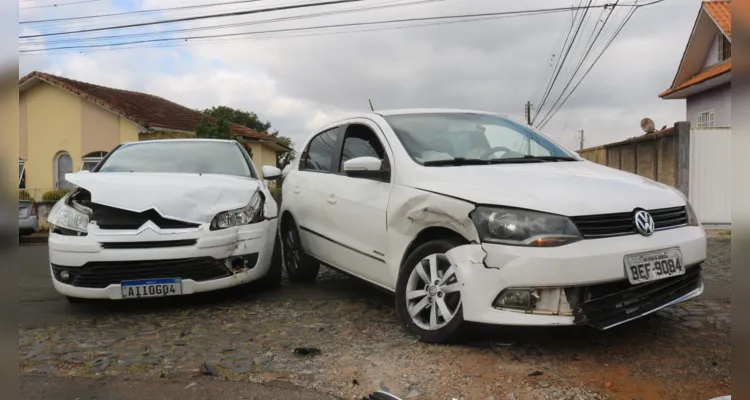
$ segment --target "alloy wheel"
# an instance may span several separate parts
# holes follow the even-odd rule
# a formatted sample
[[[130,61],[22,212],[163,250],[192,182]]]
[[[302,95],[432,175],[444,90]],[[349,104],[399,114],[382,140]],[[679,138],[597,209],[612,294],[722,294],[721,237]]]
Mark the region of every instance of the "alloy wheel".
[[[444,254],[431,254],[419,261],[411,273],[406,285],[405,298],[408,312],[413,322],[422,329],[432,331],[437,330],[445,326],[453,319],[460,309],[461,305],[461,297],[460,284],[456,275],[455,268]]]

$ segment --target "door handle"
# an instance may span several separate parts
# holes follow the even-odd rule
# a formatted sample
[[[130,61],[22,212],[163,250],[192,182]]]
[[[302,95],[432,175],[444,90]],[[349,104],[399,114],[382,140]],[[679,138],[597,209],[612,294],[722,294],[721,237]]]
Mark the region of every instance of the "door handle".
[[[299,186],[296,186],[293,191],[295,194],[299,194],[300,193],[300,189]]]
[[[335,204],[337,203],[337,199],[332,195],[333,196],[330,196],[327,200],[328,203],[331,204]]]

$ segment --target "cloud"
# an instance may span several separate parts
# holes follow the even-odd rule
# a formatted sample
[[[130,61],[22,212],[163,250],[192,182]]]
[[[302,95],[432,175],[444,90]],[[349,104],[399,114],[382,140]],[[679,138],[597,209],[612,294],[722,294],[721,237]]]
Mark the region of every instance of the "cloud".
[[[221,104],[251,110],[299,143],[310,131],[347,113],[367,110],[371,98],[376,108],[427,107],[467,108],[501,112],[522,120],[525,101],[538,102],[549,72],[552,48],[569,23],[570,14],[550,14],[453,24],[328,35],[271,34],[240,40],[219,39],[180,47],[133,49],[45,57],[22,57],[21,72],[40,69],[96,83],[152,93],[197,109]],[[624,30],[576,92],[543,131],[570,148],[578,148],[577,131],[584,128],[588,145],[597,145],[638,135],[640,118],[649,116],[661,127],[685,118],[684,101],[662,101],[657,95],[671,83],[701,0],[686,0],[678,4],[666,2],[638,10]],[[537,0],[520,3],[447,0],[417,5],[275,23],[188,33],[201,35],[428,16],[570,6],[570,0]],[[395,1],[376,0],[361,3],[191,22],[150,29],[170,29],[256,21],[325,11],[388,5]],[[268,1],[170,13],[160,18],[301,3],[292,0],[281,2]],[[143,0],[143,9],[202,4],[207,0]],[[603,35],[607,39],[626,11],[619,9]],[[602,11],[591,10],[591,25]],[[568,69],[581,55],[572,52]],[[571,70],[565,69],[559,81],[564,82]],[[542,113],[557,98],[555,91]],[[352,31],[366,28],[354,27],[338,29]]]

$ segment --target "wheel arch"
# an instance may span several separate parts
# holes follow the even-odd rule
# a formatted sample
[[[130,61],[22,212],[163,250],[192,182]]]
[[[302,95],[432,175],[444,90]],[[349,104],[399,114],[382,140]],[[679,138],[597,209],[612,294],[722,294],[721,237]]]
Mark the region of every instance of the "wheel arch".
[[[411,241],[402,255],[399,264],[399,270],[402,269],[406,260],[413,251],[421,245],[433,240],[448,239],[459,239],[468,244],[472,242],[464,236],[452,229],[441,226],[428,226],[430,227],[423,228]]]

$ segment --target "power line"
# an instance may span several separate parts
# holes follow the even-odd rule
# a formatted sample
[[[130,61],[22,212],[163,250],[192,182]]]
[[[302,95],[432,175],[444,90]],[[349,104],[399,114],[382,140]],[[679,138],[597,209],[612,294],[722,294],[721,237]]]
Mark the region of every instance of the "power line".
[[[185,41],[200,39],[241,36],[268,33],[290,32],[343,27],[376,25],[380,24],[412,22],[444,20],[449,19],[486,17],[516,15],[526,15],[570,11],[571,8],[566,8],[544,9],[534,10],[512,11],[489,13],[454,15],[414,18],[398,19],[378,21],[370,21],[316,26],[295,28],[290,28],[262,31],[232,33],[208,35],[171,38],[163,38],[147,39],[136,41],[101,44],[56,47],[44,49],[35,49],[30,51],[47,50],[72,49],[77,48],[90,48],[110,46],[116,46],[157,42],[174,41],[180,40]]]
[[[219,3],[194,5],[155,9],[140,10],[125,12],[105,14],[96,15],[61,18],[41,20],[21,21],[20,24],[31,24],[48,22],[69,21],[76,20],[108,17],[149,13],[201,8],[254,2],[262,1],[264,0],[237,0],[235,1],[231,1]],[[20,0],[23,1],[38,1],[36,0]]]
[[[170,23],[191,21],[196,20],[254,14],[269,12],[322,6],[367,1],[365,0],[333,0],[323,2],[311,3],[274,7],[262,9],[249,10],[207,15],[179,18],[167,20],[146,22],[106,27],[85,29],[74,31],[45,33],[43,34],[20,36],[20,39],[52,36],[110,30],[138,27]],[[96,0],[85,0],[88,1],[98,1]]]
[[[51,40],[37,39],[36,43],[56,44],[82,42],[124,38],[151,36],[157,36],[174,33],[220,29],[235,27],[255,25],[260,25],[270,23],[295,20],[357,12],[399,7],[417,5],[421,4],[445,1],[446,0],[420,0],[405,3],[387,4],[365,7],[348,9],[285,17],[238,23],[215,26],[208,26],[151,32],[135,33],[130,34],[80,38],[72,38],[57,40]],[[34,44],[35,42],[26,41],[22,44]]]
[[[635,7],[631,10],[623,22],[618,28],[611,38],[607,43],[604,48],[597,57],[592,63],[584,74],[578,82],[568,94],[558,107],[552,114],[553,116],[570,97],[580,85],[588,74],[593,68],[601,57],[603,55],[614,40],[619,34],[630,19],[638,8],[661,2],[665,0],[656,0],[652,2]],[[538,129],[542,129],[546,125],[546,121],[545,124],[538,127]]]
[[[101,0],[82,0],[84,1],[79,1],[64,3],[51,4],[47,5],[43,5],[27,7],[20,8],[21,11],[25,10],[34,9],[44,8],[57,7],[71,5],[86,3],[97,2]]]
[[[532,123],[535,122],[541,110],[544,106],[550,94],[555,82],[558,78],[578,34],[584,21],[585,17],[588,12],[590,7],[593,0],[589,0],[589,1],[584,11],[584,13],[571,41],[560,62],[559,67],[553,77],[547,91],[543,97],[541,102],[532,120]]]
[[[566,85],[564,87],[557,98],[548,111],[546,115],[542,119],[542,123],[546,119],[555,108],[575,78],[582,66],[588,56],[599,38],[603,30],[610,18],[614,10],[613,8],[607,16],[598,32],[594,35],[593,39],[577,65]],[[630,10],[632,11],[636,9]]]
[[[458,23],[487,21],[505,18],[519,17],[543,14],[543,12],[538,12],[540,13],[517,15],[499,16],[469,19],[442,21],[398,26],[394,27],[378,27],[353,30],[326,32],[307,33],[292,35],[270,36],[266,36],[247,38],[232,38],[224,39],[220,38],[214,39],[201,39],[168,43],[155,43],[150,45],[138,46],[138,45],[113,48],[100,48],[88,52],[120,50],[125,49],[154,48],[165,48],[189,45],[236,41],[251,40],[280,39],[286,38],[322,36],[336,34],[369,32],[376,31],[405,29]],[[44,49],[38,49],[34,50],[28,50],[24,55],[62,54],[83,53],[75,51],[65,51],[41,53],[33,53],[33,51],[44,51]]]

